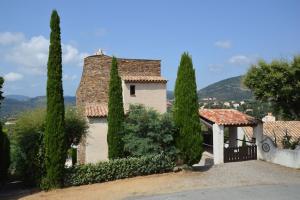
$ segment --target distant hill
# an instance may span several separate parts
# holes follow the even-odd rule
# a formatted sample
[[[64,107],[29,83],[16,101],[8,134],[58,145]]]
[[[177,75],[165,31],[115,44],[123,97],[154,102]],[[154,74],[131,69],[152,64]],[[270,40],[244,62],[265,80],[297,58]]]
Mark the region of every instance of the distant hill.
[[[5,98],[14,99],[15,100],[22,101],[26,101],[30,99],[30,97],[22,95],[6,95]]]
[[[167,99],[170,100],[174,99],[174,92],[173,91],[169,91],[168,89],[167,94]]]
[[[243,76],[237,76],[220,81],[210,85],[198,91],[199,100],[202,100],[204,98],[214,97],[218,100],[225,101],[233,100],[238,101],[252,99],[253,97],[251,91],[242,86],[241,81]],[[0,113],[0,117],[6,117],[4,118],[15,116],[21,112],[39,107],[46,107],[46,96],[40,96],[32,98],[26,96],[18,95],[7,95],[2,103],[2,107]],[[65,96],[65,105],[75,105],[76,100],[74,96]],[[170,100],[174,98],[174,94],[173,91],[167,91],[167,98]]]
[[[40,96],[32,98],[24,96],[18,95],[7,95],[3,101],[1,108],[0,115],[1,118],[13,117],[24,111],[40,107],[46,107],[46,97],[44,96]],[[76,100],[75,97],[69,96],[65,96],[64,98],[66,106],[67,105],[75,105]]]
[[[253,99],[253,96],[250,90],[242,86],[242,77],[244,76],[236,76],[238,77],[234,77],[223,80],[220,81],[212,84],[198,91],[199,100],[203,100],[201,99],[206,98],[214,97],[218,100],[227,101],[232,100],[239,101],[244,100]]]

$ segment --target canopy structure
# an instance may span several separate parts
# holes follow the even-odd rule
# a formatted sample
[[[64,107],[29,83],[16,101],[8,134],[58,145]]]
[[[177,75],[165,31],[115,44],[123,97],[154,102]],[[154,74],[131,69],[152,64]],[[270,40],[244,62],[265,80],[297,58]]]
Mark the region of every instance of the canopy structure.
[[[237,148],[242,145],[243,136],[240,131],[242,127],[251,127],[253,130],[253,134],[256,138],[255,143],[257,147],[262,139],[262,131],[263,126],[260,120],[255,119],[255,118],[236,110],[232,109],[200,109],[199,112],[200,121],[204,123],[208,127],[212,129],[213,141],[213,145],[214,164],[219,164],[224,163],[224,151],[229,152],[230,148]],[[229,141],[229,148],[225,148],[224,141],[224,128],[228,127]],[[260,148],[258,148],[257,154],[254,158],[260,158]]]
[[[201,109],[200,108],[199,113],[200,118],[211,125],[215,124],[219,125],[228,126],[253,126],[257,125],[258,121],[255,118],[236,110],[232,109]]]

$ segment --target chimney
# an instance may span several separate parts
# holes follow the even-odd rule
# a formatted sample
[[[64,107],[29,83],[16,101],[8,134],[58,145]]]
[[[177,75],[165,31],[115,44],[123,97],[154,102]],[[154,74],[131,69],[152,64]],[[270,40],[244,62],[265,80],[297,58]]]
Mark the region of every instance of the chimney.
[[[272,122],[276,121],[275,115],[274,117],[270,111],[267,115],[268,116],[263,117],[262,120],[264,122]]]
[[[100,49],[94,54],[97,55],[104,55],[104,53],[102,49]]]

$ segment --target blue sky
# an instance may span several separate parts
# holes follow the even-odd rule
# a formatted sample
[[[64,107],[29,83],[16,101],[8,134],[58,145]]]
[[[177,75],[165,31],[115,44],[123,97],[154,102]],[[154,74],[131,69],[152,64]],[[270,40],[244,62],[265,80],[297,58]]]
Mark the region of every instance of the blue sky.
[[[276,58],[281,59],[289,59],[293,56],[300,53],[300,1],[294,0],[248,0],[242,1],[236,0],[168,1],[157,0],[145,1],[136,0],[120,1],[54,1],[29,1],[1,0],[0,5],[0,75],[5,77],[6,81],[4,89],[5,94],[19,94],[31,96],[46,95],[46,67],[50,32],[49,21],[52,9],[57,9],[61,18],[61,24],[63,51],[64,95],[74,95],[79,83],[81,75],[83,58],[88,55],[93,55],[100,47],[109,55],[128,58],[162,59],[162,75],[169,80],[168,89],[173,90],[178,64],[182,53],[187,50],[192,56],[197,78],[197,86],[201,88],[214,82],[230,77],[244,74],[251,64],[262,58],[268,61]]]

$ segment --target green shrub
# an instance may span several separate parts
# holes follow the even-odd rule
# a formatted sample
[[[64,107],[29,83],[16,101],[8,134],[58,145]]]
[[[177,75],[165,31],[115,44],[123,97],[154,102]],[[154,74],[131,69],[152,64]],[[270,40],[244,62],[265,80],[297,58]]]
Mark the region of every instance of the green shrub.
[[[41,177],[45,174],[44,161],[44,147],[43,140],[45,128],[45,121],[46,113],[45,109],[36,109],[36,110],[24,112],[18,118],[15,126],[12,131],[13,131],[12,138],[12,167],[15,175],[20,177],[28,185],[40,185]],[[73,108],[69,108],[66,110],[65,121],[65,129],[67,137],[67,143],[65,148],[69,149],[72,144],[76,145],[79,143],[80,139],[86,132],[88,126],[83,116]]]
[[[2,125],[0,121],[0,187],[2,182],[3,183],[7,180],[8,170],[8,169],[10,165],[10,142],[8,137],[6,133],[4,133],[2,129]]]
[[[77,149],[75,148],[71,148],[71,153],[72,163],[73,167],[77,162]]]
[[[72,186],[88,184],[97,183],[132,177],[144,175],[148,175],[157,173],[161,173],[171,171],[175,165],[173,161],[167,155],[163,154],[157,155],[150,155],[137,158],[127,158],[117,159],[106,162],[100,162],[96,164],[78,165],[71,168],[67,169],[65,179],[65,186]]]
[[[44,171],[44,162],[43,139],[43,135],[45,128],[45,109],[37,109],[35,110],[22,113],[18,118],[12,135],[13,153],[12,151],[13,166],[15,173],[15,175],[20,177],[24,181],[26,185],[35,185],[39,183],[42,175]]]
[[[141,105],[130,105],[128,115],[125,120],[124,127],[124,138],[123,136],[125,155],[132,157],[138,157],[146,155],[157,154],[162,152],[166,153],[169,157],[175,158],[176,154],[176,150],[174,142],[174,136],[177,130],[172,119],[172,115],[170,113],[160,114],[156,111],[152,109],[147,109]]]

